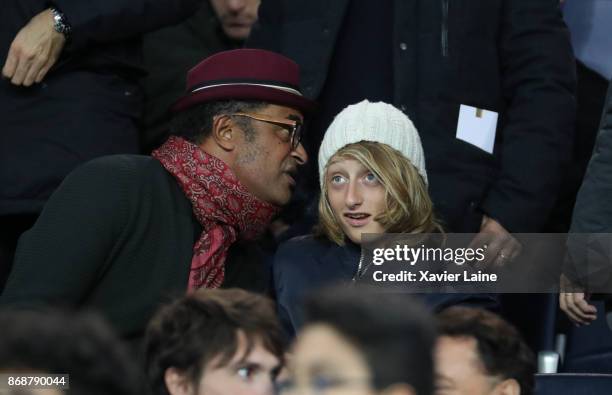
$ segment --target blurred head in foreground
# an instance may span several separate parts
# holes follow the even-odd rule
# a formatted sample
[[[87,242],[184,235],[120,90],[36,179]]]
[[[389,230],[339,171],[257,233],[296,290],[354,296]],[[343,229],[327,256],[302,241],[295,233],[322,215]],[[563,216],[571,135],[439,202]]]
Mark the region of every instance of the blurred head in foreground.
[[[289,365],[289,379],[279,381],[280,394],[348,394],[431,395],[433,385],[433,371],[432,352],[435,333],[431,317],[408,296],[375,293],[373,289],[360,286],[329,288],[313,296],[306,304],[307,321],[303,331],[298,336]]]
[[[72,314],[57,312],[4,311],[0,313],[0,327],[2,331],[0,338],[0,373],[19,373],[25,375],[69,375],[69,390],[64,391],[59,384],[46,388],[14,393],[38,395],[56,395],[66,393],[73,395],[135,395],[140,393],[138,370],[117,338],[104,320],[93,314]]]
[[[161,309],[150,323],[146,333],[145,352],[147,374],[154,394],[173,395],[272,395],[276,377],[282,365],[284,349],[282,332],[276,317],[272,301],[263,296],[238,289],[202,289],[177,300]]]

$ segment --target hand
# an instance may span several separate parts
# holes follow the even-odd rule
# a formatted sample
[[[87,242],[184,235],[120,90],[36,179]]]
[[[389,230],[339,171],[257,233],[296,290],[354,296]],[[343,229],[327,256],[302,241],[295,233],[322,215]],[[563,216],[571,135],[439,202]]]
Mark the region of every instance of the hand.
[[[513,260],[522,252],[522,245],[497,221],[485,215],[482,220],[480,231],[470,244],[470,248],[486,248],[484,261],[480,263],[487,267],[493,264],[500,267]]]
[[[54,20],[52,11],[48,9],[33,17],[17,34],[10,47],[2,72],[3,76],[10,80],[13,85],[31,86],[34,82],[40,83],[59,57],[64,46],[66,39],[64,35],[54,30]]]
[[[560,280],[560,288],[559,301],[561,309],[576,326],[584,325],[588,325],[597,318],[597,308],[587,302],[591,296],[578,286],[574,284],[562,273]]]

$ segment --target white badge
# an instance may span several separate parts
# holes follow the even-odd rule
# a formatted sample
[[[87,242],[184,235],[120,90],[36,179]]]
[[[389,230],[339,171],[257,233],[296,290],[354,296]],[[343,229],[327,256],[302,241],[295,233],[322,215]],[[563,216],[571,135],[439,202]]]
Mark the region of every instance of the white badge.
[[[498,113],[465,105],[461,105],[459,114],[456,138],[473,145],[491,154],[493,153],[494,144],[498,117]]]

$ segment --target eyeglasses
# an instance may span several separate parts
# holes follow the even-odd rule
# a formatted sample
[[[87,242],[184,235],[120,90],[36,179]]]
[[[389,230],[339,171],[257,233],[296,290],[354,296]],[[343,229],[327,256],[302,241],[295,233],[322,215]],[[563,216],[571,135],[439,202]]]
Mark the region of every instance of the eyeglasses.
[[[242,116],[259,121],[274,124],[280,126],[284,128],[288,131],[291,143],[292,150],[296,150],[300,143],[302,138],[302,133],[303,125],[301,121],[297,120],[280,119],[276,119],[271,117],[259,114],[235,113],[226,115],[233,116]]]

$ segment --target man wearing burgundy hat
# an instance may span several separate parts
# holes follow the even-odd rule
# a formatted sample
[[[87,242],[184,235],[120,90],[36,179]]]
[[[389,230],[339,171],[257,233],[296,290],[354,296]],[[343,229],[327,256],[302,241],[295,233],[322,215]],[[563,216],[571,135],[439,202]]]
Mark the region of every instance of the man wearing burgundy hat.
[[[290,200],[298,167],[308,160],[300,140],[303,117],[314,105],[299,92],[299,67],[283,56],[264,50],[239,49],[219,53],[208,58],[188,72],[187,93],[173,105],[172,137],[149,157],[134,155],[107,156],[87,163],[71,173],[50,199],[35,226],[20,238],[13,270],[0,300],[0,304],[24,307],[47,305],[94,309],[103,312],[125,338],[138,338],[157,305],[168,297],[198,289],[234,285],[226,276],[226,265],[235,266],[237,272],[260,271],[253,252],[241,250],[240,246],[261,234],[276,211]]]

